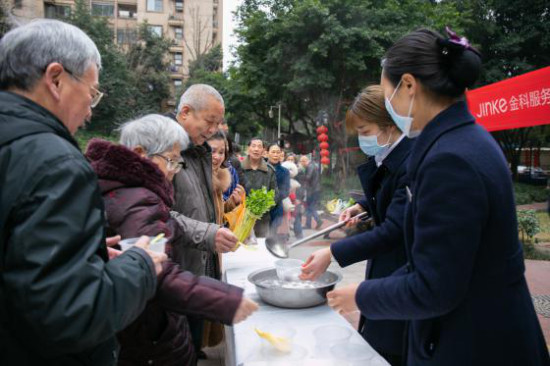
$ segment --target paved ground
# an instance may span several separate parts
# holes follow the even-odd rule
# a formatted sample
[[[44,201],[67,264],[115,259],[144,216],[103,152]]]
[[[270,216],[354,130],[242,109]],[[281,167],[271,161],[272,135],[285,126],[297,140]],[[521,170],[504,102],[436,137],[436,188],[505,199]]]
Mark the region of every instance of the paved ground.
[[[534,203],[525,205],[521,205],[517,206],[517,209],[520,210],[528,210],[543,211],[547,210],[548,204],[547,202],[537,202],[539,203]]]
[[[550,261],[538,261],[526,260],[526,277],[535,305],[547,344],[550,351]],[[305,260],[312,252],[318,249],[326,247],[333,241],[346,235],[341,231],[331,233],[330,239],[320,238],[291,250],[290,255],[291,257]],[[341,269],[337,263],[332,263],[329,269],[340,270],[344,277],[337,287],[362,281],[365,275],[366,262],[361,262],[351,266]],[[223,345],[205,350],[208,355],[208,360],[201,360],[198,366],[223,366],[224,352]],[[345,316],[351,324],[357,327],[359,317],[359,313],[352,313]],[[537,205],[529,209],[546,209],[546,206]],[[304,235],[314,234],[314,230],[305,230]],[[333,223],[326,220],[323,226],[323,228]],[[291,241],[296,240],[292,236]]]

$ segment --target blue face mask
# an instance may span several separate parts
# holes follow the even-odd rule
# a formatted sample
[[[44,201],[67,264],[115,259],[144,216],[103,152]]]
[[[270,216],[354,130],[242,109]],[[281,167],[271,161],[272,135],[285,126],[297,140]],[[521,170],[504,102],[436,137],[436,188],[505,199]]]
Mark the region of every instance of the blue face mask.
[[[362,136],[358,136],[359,147],[366,155],[371,156],[378,156],[384,153],[390,146],[389,141],[391,137],[391,133],[387,143],[383,145],[379,145],[377,140],[378,134],[376,135]]]
[[[396,88],[390,98],[385,98],[385,107],[392,119],[400,130],[409,138],[415,138],[420,134],[421,130],[415,131],[411,130],[413,119],[410,115],[412,110],[414,99],[414,95],[409,107],[408,116],[402,116],[396,113],[392,106],[391,101],[396,93],[401,84],[402,80],[398,84]]]

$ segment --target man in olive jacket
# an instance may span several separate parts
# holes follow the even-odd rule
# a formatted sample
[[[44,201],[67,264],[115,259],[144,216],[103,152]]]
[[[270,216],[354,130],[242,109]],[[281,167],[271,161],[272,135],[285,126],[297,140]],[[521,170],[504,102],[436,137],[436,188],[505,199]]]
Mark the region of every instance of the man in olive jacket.
[[[262,154],[264,150],[264,143],[260,138],[254,137],[249,141],[248,148],[248,155],[241,164],[247,182],[245,188],[248,193],[252,189],[256,190],[264,187],[268,190],[275,190],[275,201],[278,205],[282,199],[279,194],[274,167],[263,159]],[[257,221],[254,227],[256,237],[265,237],[270,236],[270,224],[271,218],[270,213],[266,213],[261,219]]]
[[[83,123],[91,117],[91,110],[99,101],[101,94],[98,89],[98,71],[101,66],[101,58],[95,45],[79,28],[54,20],[37,20],[8,32],[0,42],[0,352],[0,365],[115,365],[118,349],[115,336],[138,316],[155,290],[157,273],[165,256],[161,254],[153,255],[140,248],[131,249],[110,261],[105,243],[103,203],[95,175],[72,136]]]

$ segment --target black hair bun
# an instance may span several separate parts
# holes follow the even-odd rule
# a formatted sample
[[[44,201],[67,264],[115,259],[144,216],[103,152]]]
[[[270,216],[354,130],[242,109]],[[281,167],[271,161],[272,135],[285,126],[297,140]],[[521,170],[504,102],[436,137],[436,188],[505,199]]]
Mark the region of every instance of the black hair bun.
[[[462,53],[453,63],[449,71],[450,78],[460,87],[469,88],[475,84],[480,74],[482,62],[480,56],[472,50],[466,49]]]
[[[466,38],[460,38],[447,27],[447,32],[450,37],[449,39],[439,38],[437,40],[441,55],[441,62],[449,77],[454,84],[460,88],[468,88],[474,85],[480,74],[482,61],[480,53],[470,45]]]

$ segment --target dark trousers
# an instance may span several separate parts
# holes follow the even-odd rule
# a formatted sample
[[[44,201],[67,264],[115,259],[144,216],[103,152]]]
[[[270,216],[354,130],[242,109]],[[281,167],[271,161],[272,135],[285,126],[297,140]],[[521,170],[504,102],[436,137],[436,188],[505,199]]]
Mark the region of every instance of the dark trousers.
[[[302,204],[297,204],[295,210],[295,215],[294,220],[293,229],[295,236],[299,237],[303,236],[302,221],[302,213],[304,209]]]
[[[320,192],[318,191],[319,192],[314,192],[310,194],[308,192],[307,198],[306,205],[307,203],[306,210],[306,227],[311,227],[311,224],[312,216],[316,222],[320,224],[321,220],[318,215],[317,211],[317,207],[319,202],[320,196]]]
[[[283,220],[284,211],[282,205],[283,204],[277,204],[270,212],[270,228],[271,236],[276,236],[277,234],[278,227],[282,224]]]
[[[204,319],[201,317],[187,316],[189,327],[191,334],[193,344],[196,354],[198,354],[202,347],[202,343],[204,326]]]
[[[255,236],[258,238],[265,238],[269,236],[270,232],[270,224],[271,218],[269,213],[266,213],[261,219],[257,220],[254,229]]]
[[[378,353],[392,366],[405,366],[404,360],[402,356],[400,355],[388,354],[381,352]]]

